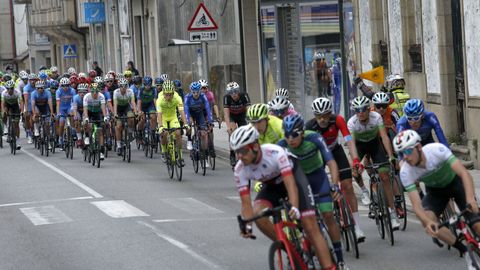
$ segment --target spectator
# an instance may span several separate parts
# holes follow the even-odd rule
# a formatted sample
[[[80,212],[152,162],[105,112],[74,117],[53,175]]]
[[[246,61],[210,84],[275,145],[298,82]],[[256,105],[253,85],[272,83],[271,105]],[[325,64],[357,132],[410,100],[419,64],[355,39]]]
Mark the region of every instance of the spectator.
[[[99,77],[103,76],[103,70],[98,66],[98,62],[97,61],[93,61],[92,66],[93,70],[97,71],[96,72],[96,76],[101,76]]]
[[[133,61],[128,61],[127,66],[127,70],[130,70],[133,74],[134,76],[138,76],[139,74],[138,70],[134,67],[134,65]]]

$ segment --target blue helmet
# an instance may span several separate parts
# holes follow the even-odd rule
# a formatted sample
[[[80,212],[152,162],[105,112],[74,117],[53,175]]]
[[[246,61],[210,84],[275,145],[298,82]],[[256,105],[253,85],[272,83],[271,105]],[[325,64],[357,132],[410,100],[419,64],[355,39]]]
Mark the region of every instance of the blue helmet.
[[[39,71],[39,79],[41,80],[45,80],[49,77],[48,76],[45,72],[41,71],[40,73]]]
[[[148,86],[151,86],[152,84],[152,78],[148,76],[145,76],[143,79],[144,84]]]
[[[161,86],[163,84],[164,80],[161,78],[155,78],[154,82],[156,86]]]
[[[192,92],[196,92],[200,91],[201,87],[201,84],[197,82],[192,82],[190,85],[190,89]]]
[[[59,87],[59,82],[57,80],[53,80],[52,82],[51,80],[50,87],[51,88],[58,89]]]
[[[180,80],[177,79],[173,81],[174,83],[177,88],[180,88],[181,86],[182,85]]]
[[[295,115],[290,115],[286,116],[283,120],[283,128],[285,133],[299,132],[304,130],[304,120],[302,116],[298,114],[293,114]]]
[[[405,104],[403,110],[405,115],[408,116],[417,116],[421,115],[424,111],[424,105],[422,100],[418,99],[409,99]]]

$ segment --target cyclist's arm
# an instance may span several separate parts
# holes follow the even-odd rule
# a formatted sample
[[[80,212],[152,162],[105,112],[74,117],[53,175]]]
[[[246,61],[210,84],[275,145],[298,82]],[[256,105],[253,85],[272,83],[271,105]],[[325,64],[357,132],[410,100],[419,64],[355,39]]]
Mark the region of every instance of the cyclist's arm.
[[[230,126],[230,111],[228,103],[228,95],[225,95],[223,99],[224,115],[225,121],[227,128],[227,130]]]
[[[114,93],[113,104],[113,109],[114,115],[117,115],[117,111],[118,101]]]
[[[393,109],[390,116],[392,121],[394,125],[394,130],[396,133],[396,128],[395,128],[397,124],[400,119],[400,115],[398,114],[397,110]]]
[[[336,121],[336,125],[342,134],[349,150],[349,153],[352,160],[358,159],[358,153],[355,144],[355,142],[347,126],[347,124],[345,120],[342,116],[338,115],[337,114]]]
[[[24,91],[23,94],[24,100],[28,102],[25,102],[24,107],[25,105],[24,110],[24,111],[28,111],[28,105],[29,97],[29,93],[26,91]]]
[[[381,136],[382,143],[390,159],[391,158],[393,157],[393,152],[391,143],[387,133],[385,127],[382,125],[379,130],[380,138]]]
[[[142,108],[142,101],[140,95],[140,91],[139,94],[137,96],[137,107],[139,110],[140,111],[142,110],[139,108]]]
[[[253,216],[254,213],[251,201],[251,197],[249,193],[248,194],[244,194],[240,196],[241,200],[241,205],[242,203],[241,210],[241,214],[244,219],[247,219]]]
[[[208,122],[211,123],[213,122],[212,113],[207,97],[204,94],[202,98],[202,99],[205,105],[205,108],[207,112]]]
[[[32,113],[35,114],[36,114],[36,104],[34,98],[32,97],[31,103],[32,109]],[[27,97],[28,99],[28,94]]]
[[[157,120],[158,128],[162,127],[163,126],[162,117],[162,110],[160,102],[161,104],[161,97],[158,97],[157,101],[155,105],[156,105],[157,115]]]
[[[5,97],[1,97],[3,98],[0,98],[1,102],[0,111],[2,112],[6,112],[5,103]]]
[[[187,123],[187,125],[190,125],[190,119],[191,119],[189,106],[190,98],[192,96],[188,95],[185,97],[184,106],[185,117],[187,121],[183,123]]]
[[[85,95],[83,99],[83,116],[84,120],[86,118],[88,118],[88,106],[87,95]]]
[[[290,172],[284,173],[282,171],[282,179],[288,194],[289,201],[294,208],[295,206],[298,210],[299,204],[298,191],[297,186],[295,182],[295,179],[290,169]]]
[[[54,113],[53,110],[53,102],[51,96],[48,98],[48,105],[50,109],[50,112],[53,113]],[[57,106],[57,114],[59,109]]]
[[[130,100],[130,105],[132,108],[135,114],[137,114],[138,113],[137,108],[135,102],[135,95],[131,95]]]
[[[478,212],[478,207],[477,203],[475,199],[475,190],[472,176],[471,175],[461,163],[460,160],[456,159],[451,165],[451,169],[462,179],[462,181],[464,188],[467,203],[472,205],[474,212]]]
[[[100,93],[101,97],[100,95],[101,104],[101,108],[103,116],[105,117],[107,116],[106,111],[106,102],[105,97],[101,94]]]
[[[449,148],[449,145],[447,140],[440,125],[440,123],[438,119],[435,114],[432,113],[428,118],[427,120],[431,123],[434,129],[436,135],[440,143],[441,143],[447,147]]]
[[[21,95],[19,95],[18,100],[18,102],[21,113],[24,112],[24,105],[23,100]]]
[[[56,114],[59,115],[60,109],[60,95],[62,90],[58,89],[56,92],[56,102],[55,100],[56,104]],[[47,91],[47,89],[44,90]],[[53,105],[53,100],[52,103]]]
[[[417,189],[416,188],[411,191],[408,192],[408,196],[412,204],[412,207],[415,213],[424,226],[428,223],[433,221],[428,217],[428,216],[425,210],[422,205],[421,199]]]
[[[213,107],[216,118],[220,118],[219,109],[218,111],[218,107],[215,103],[213,106]]]

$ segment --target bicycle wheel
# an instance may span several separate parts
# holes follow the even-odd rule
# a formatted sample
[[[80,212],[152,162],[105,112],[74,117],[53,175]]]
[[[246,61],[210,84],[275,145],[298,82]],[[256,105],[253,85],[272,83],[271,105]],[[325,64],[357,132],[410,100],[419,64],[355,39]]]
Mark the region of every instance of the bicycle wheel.
[[[198,153],[196,149],[194,149],[190,151],[190,156],[192,160],[194,171],[196,173],[198,173],[199,165],[198,157]]]
[[[51,139],[47,136],[46,138],[45,136],[45,154],[48,158],[49,154],[49,152],[52,150],[48,149],[51,147],[50,140]]]
[[[373,183],[370,187],[371,193],[371,202],[370,210],[374,212],[375,216],[375,222],[381,239],[385,239],[385,233],[384,222],[382,216],[383,212],[384,212],[382,203],[380,203],[378,192],[378,186],[376,192],[373,188]]]
[[[202,170],[202,175],[205,176],[206,172],[206,154],[204,150],[200,150],[200,163]]]
[[[269,258],[268,256],[270,270],[282,269],[302,269],[301,266],[300,262],[298,262],[293,256],[292,261],[290,259],[283,243],[279,241],[274,241],[271,245],[269,249]]]
[[[407,226],[407,212],[406,203],[405,194],[403,186],[400,182],[399,178],[397,177],[395,177],[395,181],[394,181],[398,188],[400,195],[398,195],[399,197],[398,203],[403,209],[404,214],[402,219],[403,221],[402,228],[401,226],[402,231],[405,231]]]
[[[73,139],[72,129],[69,127],[68,131],[69,129],[68,143],[70,150],[70,159],[74,159],[73,158],[74,145],[75,143]]]
[[[170,179],[173,179],[174,171],[174,161],[172,159],[172,152],[170,148],[166,156],[166,162],[168,173],[168,175]]]
[[[379,196],[381,198],[380,203],[384,205],[382,205],[383,211],[382,215],[384,222],[385,232],[389,241],[390,245],[394,246],[394,232],[392,227],[391,218],[390,212],[388,206],[388,202],[385,193],[384,188],[382,183],[379,183],[377,187]]]
[[[144,139],[143,149],[144,151],[145,157],[148,157],[149,155],[150,147],[150,143],[149,139]]]
[[[69,134],[67,133],[69,133],[68,128],[66,132],[65,130],[64,147],[66,158],[69,158],[70,154],[69,138]]]
[[[0,148],[3,148],[3,136],[4,130],[3,125],[3,121],[0,121]]]
[[[127,161],[129,164],[131,161],[131,146],[130,142],[127,141],[126,147],[126,151],[127,157],[126,155]]]
[[[12,122],[10,122],[9,127],[9,134],[10,138],[9,143],[10,141],[11,154],[15,155],[16,153],[16,139],[15,130]],[[3,140],[3,138],[0,138],[0,140]],[[3,134],[2,135],[3,137]]]
[[[475,269],[480,270],[480,251],[479,247],[473,244],[474,243],[469,243],[467,247],[467,251],[471,259],[472,263],[472,265]]]
[[[101,158],[100,160],[101,151],[98,149],[97,148],[96,154],[97,164],[97,168],[100,168]]]
[[[175,166],[175,172],[177,180],[180,181],[182,180],[183,170],[183,169],[179,162],[180,162],[178,158],[177,163],[176,161],[174,168]],[[178,153],[178,157],[181,157],[181,153]],[[177,151],[182,151],[180,150],[179,150]]]
[[[346,250],[348,251],[353,250],[355,256],[358,260],[359,256],[358,242],[355,230],[355,224],[351,210],[344,196],[341,200],[341,207],[338,209],[341,211],[342,225],[342,229],[344,232],[345,242],[347,243]]]
[[[83,150],[82,148],[82,151],[84,155],[84,162],[88,161],[87,160],[88,152],[88,150],[85,146]]]
[[[212,170],[215,170],[215,157],[212,157],[210,154],[210,152],[208,156],[209,162],[209,163],[211,167]]]

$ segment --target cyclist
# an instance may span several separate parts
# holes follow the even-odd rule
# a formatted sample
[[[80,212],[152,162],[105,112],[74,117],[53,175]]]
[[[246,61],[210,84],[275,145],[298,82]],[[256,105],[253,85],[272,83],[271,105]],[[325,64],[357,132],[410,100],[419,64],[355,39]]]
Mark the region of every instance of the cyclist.
[[[184,108],[185,113],[188,126],[191,126],[190,116],[199,127],[200,141],[201,156],[208,148],[207,128],[208,129],[207,123],[211,124],[213,120],[207,97],[201,92],[201,84],[197,82],[192,82],[190,85],[190,93],[186,95],[185,99]],[[187,132],[187,149],[192,150],[191,128]],[[207,114],[207,122],[205,116],[205,112]]]
[[[375,107],[370,110],[375,111],[381,115],[388,135],[391,140],[396,134],[396,125],[400,118],[399,113],[393,107],[389,106],[390,102],[390,96],[386,93],[382,92],[378,92],[373,95],[372,101]]]
[[[338,139],[339,131],[342,135],[344,140],[347,144],[350,156],[353,161],[353,167],[355,171],[363,171],[363,166],[360,161],[354,141],[347,127],[347,123],[341,115],[337,115],[332,112],[333,103],[327,98],[322,97],[314,100],[311,107],[315,117],[306,123],[306,129],[315,131],[322,135],[338,166],[339,170],[339,175],[341,182],[341,187],[344,192],[351,209],[355,222],[355,232],[359,243],[365,241],[365,235],[360,226],[360,218],[358,210],[358,204],[352,183],[352,172],[351,167],[344,150]],[[362,202],[366,205],[370,205],[370,195],[367,188],[362,184],[359,185],[362,189]]]
[[[137,97],[139,92],[142,87],[142,77],[140,76],[134,76],[131,81],[131,83],[129,87],[133,92],[135,96],[135,98]],[[147,77],[151,79],[151,78],[147,76]],[[151,83],[150,84],[151,86]]]
[[[279,96],[278,96],[269,102],[269,113],[281,119],[282,119],[287,116],[297,114],[297,112],[290,106],[291,104],[287,99]]]
[[[104,81],[105,86],[110,94],[110,97],[113,97],[114,95],[114,91],[119,87],[115,82],[114,72],[112,73],[110,72],[105,75],[104,79],[103,83]]]
[[[203,93],[207,98],[210,106],[210,112],[212,113],[212,117],[213,117],[213,113],[215,113],[216,118],[219,123],[221,123],[221,117],[219,113],[218,106],[216,105],[215,96],[213,92],[209,89],[209,86],[207,81],[202,79],[202,80],[197,81],[202,85],[201,89]],[[216,155],[214,147],[214,135],[213,128],[210,128],[208,133],[209,145],[209,153],[212,157],[216,157]]]
[[[70,116],[71,110],[71,106],[73,98],[76,94],[75,89],[70,86],[72,79],[62,78],[60,81],[60,86],[61,88],[56,91],[56,107],[57,119],[59,123],[57,130],[57,135],[59,139],[59,143],[63,151],[64,149],[64,143],[63,136],[66,117]]]
[[[308,181],[298,163],[291,160],[283,148],[273,144],[260,144],[258,140],[259,135],[257,130],[248,124],[235,130],[230,137],[230,146],[235,152],[239,160],[235,166],[234,179],[240,195],[242,207],[241,214],[243,218],[247,219],[267,208],[277,206],[280,199],[287,197],[292,206],[288,213],[292,219],[300,219],[310,241],[314,247],[318,258],[323,269],[335,269],[325,240],[322,236],[316,221],[313,196]],[[263,218],[255,222],[260,231],[275,242],[276,238],[273,226],[269,219]],[[251,180],[257,180],[264,184],[254,200],[254,205],[252,208],[251,197],[249,188]],[[241,234],[244,238],[252,237],[252,225],[248,224],[246,234]]]
[[[351,105],[353,110],[355,111],[355,115],[348,120],[347,125],[350,132],[353,136],[352,140],[355,142],[360,161],[365,155],[369,154],[374,164],[375,163],[383,163],[389,161],[395,164],[395,159],[390,141],[386,132],[381,115],[376,112],[370,111],[371,100],[364,96],[358,96],[352,100]],[[389,175],[389,166],[384,166],[378,169],[379,173],[380,179],[385,187],[385,192],[391,217],[392,229],[398,230],[400,226],[395,210],[394,212],[393,195]],[[385,152],[385,150],[388,155],[388,160]]]
[[[83,99],[83,107],[85,108],[83,117],[83,121],[86,126],[85,146],[90,144],[89,135],[92,129],[92,124],[89,124],[90,120],[97,121],[102,121],[102,115],[103,117],[103,122],[109,122],[108,116],[106,116],[106,111],[105,100],[104,95],[100,93],[99,94],[100,90],[97,84],[93,83],[90,87],[90,92],[85,95]],[[100,123],[98,126],[99,132],[97,133],[99,137],[100,151],[100,160],[103,160],[105,151],[103,131],[103,123]]]
[[[128,117],[127,121],[128,125],[129,140],[133,140],[133,134],[135,126],[135,122],[133,118],[137,113],[137,109],[135,104],[133,91],[128,88],[128,81],[125,79],[120,79],[119,82],[120,87],[114,91],[113,100],[113,112],[116,117]],[[122,155],[122,134],[124,128],[121,120],[117,119],[116,127],[117,153],[118,157]],[[123,142],[125,144],[131,142]]]
[[[51,66],[50,69],[50,73],[49,77],[54,80],[57,80],[59,78],[58,69],[56,66]]]
[[[226,93],[223,98],[224,115],[228,133],[229,137],[236,128],[247,124],[246,118],[246,114],[247,110],[250,105],[250,99],[247,93],[241,92],[240,86],[235,82],[229,82],[226,87]],[[232,167],[236,165],[236,159],[234,151],[231,148],[230,153],[230,163]]]
[[[442,213],[452,197],[461,211],[463,211],[468,203],[472,208],[471,212],[464,214],[467,221],[474,230],[476,235],[480,235],[480,218],[478,214],[478,206],[475,197],[475,190],[472,176],[452,153],[450,149],[441,143],[430,143],[426,145],[421,144],[422,139],[416,131],[412,130],[405,130],[396,135],[393,141],[394,150],[403,156],[403,162],[400,171],[400,178],[412,204],[413,210],[422,223],[427,233],[431,236],[439,239],[458,249],[465,257],[469,267],[468,269],[473,269],[467,250],[461,239],[455,237],[449,229],[445,227],[438,229],[438,218]],[[421,200],[415,184],[422,181],[425,185],[428,194]]]
[[[182,99],[183,101],[185,96],[184,91],[184,89],[183,91],[182,85],[180,80],[177,79],[173,81],[176,88],[176,91]]]
[[[162,91],[163,79],[159,78],[155,78],[154,83],[156,89],[158,94]]]
[[[39,131],[38,123],[40,116],[47,115],[54,117],[53,105],[52,98],[50,91],[45,91],[45,81],[36,81],[35,86],[36,90],[32,92],[31,96],[31,100],[32,112],[34,116],[34,136],[40,136]],[[47,120],[45,123],[44,130],[50,130],[50,118],[47,118]],[[50,150],[50,144],[49,147]]]
[[[23,98],[23,91],[24,87],[28,84],[28,74],[27,72],[22,70],[22,71],[19,72],[19,78],[16,80],[15,85],[15,89],[21,92],[22,94],[22,100]],[[23,111],[23,108],[22,109]]]
[[[158,97],[156,102],[157,116],[158,129],[161,136],[161,145],[162,157],[165,161],[166,152],[167,138],[167,132],[164,132],[164,128],[178,128],[175,132],[176,136],[178,150],[182,150],[182,140],[181,136],[180,125],[177,115],[177,108],[179,112],[184,123],[186,123],[186,119],[185,114],[183,108],[183,103],[179,95],[175,90],[175,84],[171,81],[168,80],[163,83],[163,88],[162,92],[158,94]],[[184,166],[184,161],[182,157],[180,157],[180,162],[181,166]]]
[[[258,103],[253,105],[248,108],[247,115],[247,120],[256,128],[259,133],[259,137],[258,140],[260,144],[269,143],[276,144],[281,139],[282,139],[284,134],[282,124],[282,120],[272,115],[268,115],[268,106],[262,103]]]
[[[74,125],[76,133],[77,141],[77,146],[79,147],[81,146],[83,142],[83,138],[81,130],[81,122],[83,118],[83,101],[84,97],[88,90],[88,84],[79,84],[78,89],[78,94],[74,96],[72,104],[72,111],[74,118]]]
[[[124,78],[128,81],[128,85],[130,86],[133,85],[133,75],[132,71],[128,70],[125,70],[123,73]]]
[[[28,79],[28,83],[23,89],[24,104],[25,108],[24,107],[24,112],[26,112],[25,119],[25,127],[27,136],[27,140],[30,145],[33,141],[32,140],[32,132],[33,120],[31,117],[33,109],[32,108],[31,102],[32,92],[35,91],[35,84],[38,79],[37,75],[34,73],[30,73]]]
[[[435,131],[435,134],[439,141],[441,143],[447,147],[450,147],[441,127],[438,119],[434,113],[424,109],[424,104],[422,100],[418,99],[411,99],[405,104],[404,109],[404,114],[397,123],[397,131],[400,132],[407,129],[413,129],[420,135],[421,139],[421,144],[424,145],[435,142],[432,135],[432,130]]]
[[[330,183],[327,175],[325,171],[325,165],[328,166],[332,179],[334,190],[338,190],[339,180],[339,174],[338,167],[322,136],[314,131],[305,130],[303,117],[298,114],[286,116],[283,120],[283,126],[285,138],[279,141],[279,145],[284,147],[298,158],[299,163],[307,178],[313,194],[315,198],[315,203],[322,215],[328,228],[328,231],[333,243],[332,243],[337,259],[338,264],[344,266],[344,262],[342,248],[340,230],[338,225],[334,218],[333,211],[333,201],[330,192]]]
[[[153,133],[156,129],[157,118],[156,113],[156,108],[155,106],[157,97],[157,93],[156,89],[152,85],[152,78],[146,75],[143,79],[144,85],[141,87],[137,97],[137,107],[140,113],[140,120],[138,124],[138,130],[143,133],[145,126],[146,118],[145,114],[149,113],[150,119],[150,129]],[[150,134],[145,134],[146,137]]]
[[[15,84],[13,80],[5,82],[4,88],[7,89],[1,92],[1,104],[0,111],[3,112],[3,122],[6,123],[8,114],[19,114],[23,112],[23,104],[22,95],[20,91],[15,88]],[[14,121],[15,131],[15,135],[17,138],[17,150],[21,149],[19,138],[20,134],[19,123],[20,117],[15,115]],[[0,140],[1,136],[4,134],[0,134]]]

